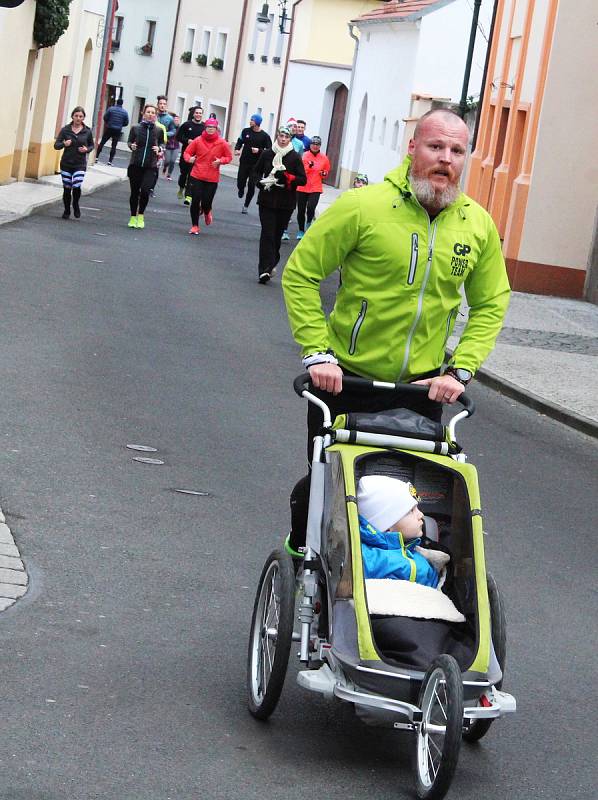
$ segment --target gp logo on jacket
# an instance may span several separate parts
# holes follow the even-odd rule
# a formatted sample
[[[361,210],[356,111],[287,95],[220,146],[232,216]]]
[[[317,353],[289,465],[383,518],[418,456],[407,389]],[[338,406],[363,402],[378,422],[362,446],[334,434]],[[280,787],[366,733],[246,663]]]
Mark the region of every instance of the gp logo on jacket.
[[[292,331],[304,355],[333,350],[341,365],[360,375],[381,380],[405,381],[439,368],[444,360],[445,348],[459,310],[462,285],[470,308],[468,322],[451,361],[474,373],[494,346],[509,302],[510,290],[498,232],[488,212],[464,194],[432,220],[413,195],[407,175],[411,160],[409,155],[400,166],[388,173],[382,183],[346,192],[320,216],[291,256],[283,274],[282,283]],[[341,265],[343,278],[332,313],[327,321],[321,309],[319,283]]]

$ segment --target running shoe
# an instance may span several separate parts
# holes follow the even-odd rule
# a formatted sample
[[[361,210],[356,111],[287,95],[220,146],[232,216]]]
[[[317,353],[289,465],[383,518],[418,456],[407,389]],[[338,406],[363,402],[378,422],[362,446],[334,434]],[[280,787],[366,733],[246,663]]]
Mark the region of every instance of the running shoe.
[[[173,180],[171,176],[169,174],[167,177],[167,181],[171,181]]]
[[[200,229],[198,225],[194,225],[190,228],[189,233],[189,234],[194,235],[199,235],[200,231]]]
[[[131,216],[127,226],[130,228],[137,228],[138,224],[138,217],[136,216]]]
[[[289,237],[290,238],[287,230],[285,230],[282,235],[281,240],[284,241],[289,241]]]
[[[177,198],[181,200],[183,199],[184,194],[183,189],[179,188],[177,192]]]
[[[137,218],[137,226],[135,226],[139,229],[143,229],[145,226],[144,219],[144,215],[138,215]]]
[[[258,280],[260,284],[266,284],[271,278],[271,276],[269,272],[264,272],[259,275],[259,276]]]
[[[244,204],[241,211],[242,214],[248,214],[248,209]]]
[[[191,196],[186,195],[184,199],[184,205],[189,206],[190,206],[192,200]]]
[[[298,231],[296,235],[296,239],[299,240],[300,240],[303,238],[304,234],[304,232],[302,231]]]
[[[106,164],[106,166],[111,166],[109,167],[113,166],[113,165],[112,161],[108,161]]]
[[[212,211],[209,211],[204,214],[205,223],[207,227],[208,226],[212,224],[213,220]]]

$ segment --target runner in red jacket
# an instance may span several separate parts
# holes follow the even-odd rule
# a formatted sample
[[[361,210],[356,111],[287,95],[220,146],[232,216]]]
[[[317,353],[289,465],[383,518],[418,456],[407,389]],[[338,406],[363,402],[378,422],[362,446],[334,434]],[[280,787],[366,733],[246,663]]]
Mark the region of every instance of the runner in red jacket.
[[[306,185],[297,187],[297,219],[299,228],[296,238],[301,239],[305,233],[306,211],[307,209],[307,227],[311,224],[315,215],[315,210],[323,190],[322,180],[330,173],[330,162],[326,155],[320,152],[321,139],[318,135],[311,138],[310,148],[303,154],[303,163],[307,179]]]
[[[228,163],[232,160],[232,152],[230,146],[218,133],[219,124],[216,118],[208,118],[205,123],[205,130],[200,136],[191,141],[184,151],[183,158],[192,165],[190,176],[190,192],[192,199],[190,210],[192,226],[189,233],[195,235],[199,235],[199,216],[203,213],[206,226],[212,224],[212,202],[218,186],[221,165]]]

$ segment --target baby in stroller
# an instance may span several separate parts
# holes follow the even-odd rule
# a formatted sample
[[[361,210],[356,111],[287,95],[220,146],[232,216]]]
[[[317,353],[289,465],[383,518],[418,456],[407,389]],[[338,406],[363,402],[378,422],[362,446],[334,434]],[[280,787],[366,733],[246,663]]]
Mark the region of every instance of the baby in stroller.
[[[357,497],[359,513],[360,535],[365,579],[380,579],[391,578],[411,581],[434,588],[438,586],[439,574],[432,561],[438,563],[437,553],[421,547],[424,530],[424,516],[418,506],[417,491],[411,483],[383,475],[368,475],[359,480]]]

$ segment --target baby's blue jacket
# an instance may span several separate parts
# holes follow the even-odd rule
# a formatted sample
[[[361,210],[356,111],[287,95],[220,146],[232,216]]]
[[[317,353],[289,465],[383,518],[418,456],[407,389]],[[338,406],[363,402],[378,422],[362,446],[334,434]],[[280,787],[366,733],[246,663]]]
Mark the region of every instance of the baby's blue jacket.
[[[406,580],[436,588],[439,580],[438,572],[415,548],[421,541],[420,537],[405,543],[402,534],[397,532],[381,532],[359,515],[362,558],[365,578],[386,578]]]

